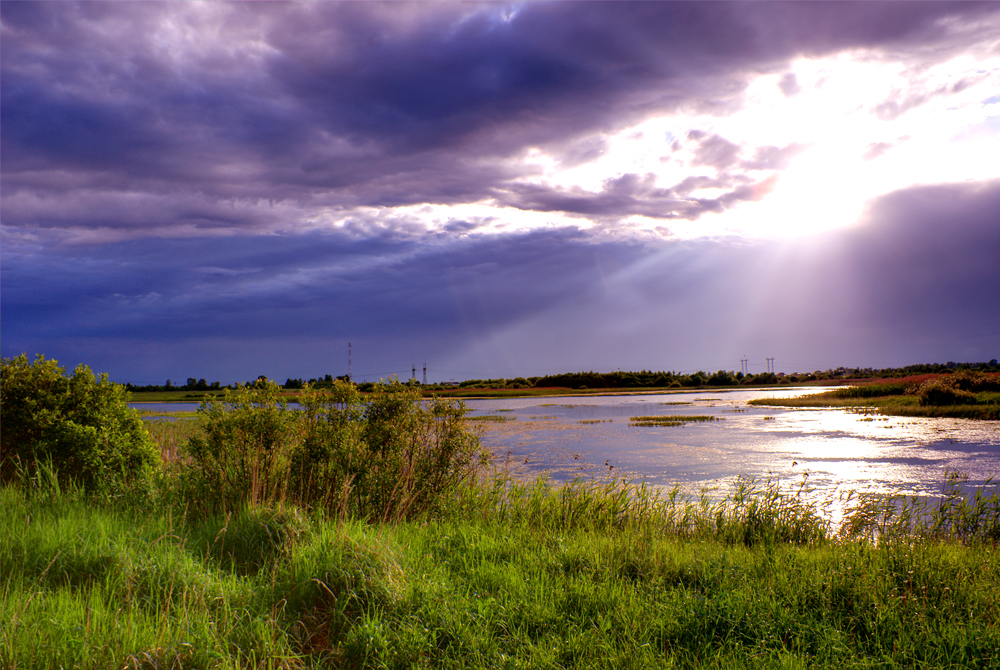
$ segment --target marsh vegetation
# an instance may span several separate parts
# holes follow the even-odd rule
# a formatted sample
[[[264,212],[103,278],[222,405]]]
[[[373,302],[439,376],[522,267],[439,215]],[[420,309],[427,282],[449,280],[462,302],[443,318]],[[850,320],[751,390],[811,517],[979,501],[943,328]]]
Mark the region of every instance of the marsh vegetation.
[[[852,385],[798,398],[762,399],[750,401],[752,405],[793,407],[854,407],[871,408],[886,415],[967,418],[987,420],[1000,420],[1000,373],[965,371],[946,375],[931,375],[889,382]]]
[[[376,397],[361,398],[346,384],[336,393],[307,398],[302,410],[290,410],[271,385],[239,389],[220,401],[206,403],[193,420],[147,423],[164,458],[133,470],[113,488],[60,466],[42,450],[22,446],[17,453],[44,456],[30,464],[12,460],[0,489],[0,618],[0,666],[7,668],[333,668],[912,667],[987,668],[1000,666],[1000,559],[1000,495],[995,482],[969,493],[958,475],[946,479],[936,500],[879,495],[848,495],[841,523],[834,524],[805,484],[792,493],[769,481],[740,478],[726,498],[693,497],[619,480],[576,481],[564,486],[514,479],[483,464],[475,434],[458,404],[421,402],[406,385],[386,385]],[[5,368],[2,416],[23,399],[8,391]]]

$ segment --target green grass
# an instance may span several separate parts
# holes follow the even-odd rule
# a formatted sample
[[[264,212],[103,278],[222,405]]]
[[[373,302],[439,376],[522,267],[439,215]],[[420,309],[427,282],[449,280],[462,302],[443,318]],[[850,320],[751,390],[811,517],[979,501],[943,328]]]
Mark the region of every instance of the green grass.
[[[176,462],[180,457],[183,447],[192,436],[200,436],[203,432],[196,418],[184,416],[167,420],[145,421],[146,427],[155,444],[159,447],[162,458],[168,462]],[[189,414],[187,413],[175,413],[179,414]]]
[[[95,500],[43,481],[0,489],[0,621],[0,668],[670,668],[875,667],[992,668],[1000,666],[1000,562],[996,553],[1000,502],[991,489],[968,503],[949,488],[941,508],[875,498],[857,499],[840,536],[808,501],[807,489],[784,494],[773,483],[742,480],[726,500],[686,499],[675,490],[658,496],[642,486],[577,482],[561,488],[498,479],[468,484],[456,493],[450,507],[437,516],[401,523],[371,525],[347,519],[308,516],[290,507],[259,507],[196,520],[168,496],[137,503]]]
[[[852,394],[853,386],[795,398],[762,398],[748,401],[749,405],[801,408],[858,408],[871,408],[885,415],[899,416],[967,418],[985,420],[1000,420],[1000,393],[988,391],[976,393],[976,405],[957,404],[953,405],[921,405],[916,395],[870,395],[863,392]],[[878,385],[890,387],[895,385]],[[856,387],[862,389],[867,387]]]

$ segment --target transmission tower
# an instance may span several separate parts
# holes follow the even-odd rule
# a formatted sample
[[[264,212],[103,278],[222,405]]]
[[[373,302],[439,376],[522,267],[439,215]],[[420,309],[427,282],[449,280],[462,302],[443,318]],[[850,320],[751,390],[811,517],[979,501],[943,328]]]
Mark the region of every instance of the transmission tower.
[[[414,363],[412,366],[412,374],[411,378],[414,382],[416,379],[416,371],[417,367]]]
[[[770,373],[774,373],[774,357],[768,357],[770,358],[766,358],[767,364],[767,372]]]
[[[348,382],[352,382],[352,343],[349,341],[348,346],[349,361],[348,372]]]
[[[427,366],[426,361],[423,366],[423,377],[422,384],[426,386],[427,384]]]
[[[745,376],[748,372],[747,366],[748,364],[748,359],[744,354],[744,357],[740,359],[741,363],[741,371]]]

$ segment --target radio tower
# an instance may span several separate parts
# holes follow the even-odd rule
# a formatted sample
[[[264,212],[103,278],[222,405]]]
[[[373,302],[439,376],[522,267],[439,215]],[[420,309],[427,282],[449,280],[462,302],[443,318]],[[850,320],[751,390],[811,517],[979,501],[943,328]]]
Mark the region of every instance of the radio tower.
[[[423,379],[422,384],[426,386],[427,384],[427,366],[426,361],[423,366]]]

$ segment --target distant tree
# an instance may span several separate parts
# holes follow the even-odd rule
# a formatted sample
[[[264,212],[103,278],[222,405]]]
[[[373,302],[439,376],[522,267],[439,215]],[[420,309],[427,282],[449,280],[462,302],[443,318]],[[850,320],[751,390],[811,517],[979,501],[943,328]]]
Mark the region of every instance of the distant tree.
[[[729,386],[737,384],[737,380],[730,371],[719,370],[707,379],[707,384],[713,386]]]

